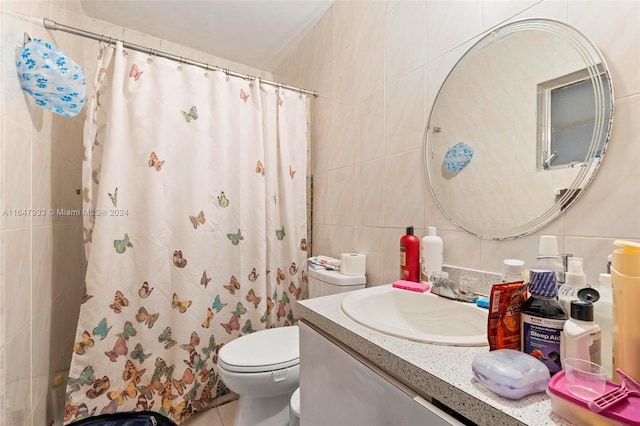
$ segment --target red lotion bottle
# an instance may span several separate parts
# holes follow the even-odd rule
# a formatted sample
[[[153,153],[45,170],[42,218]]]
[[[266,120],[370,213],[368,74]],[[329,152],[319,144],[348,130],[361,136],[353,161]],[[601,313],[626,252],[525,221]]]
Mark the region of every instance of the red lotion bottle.
[[[414,228],[412,226],[406,228],[406,235],[402,236],[400,240],[400,279],[407,281],[420,282],[420,239],[414,235]]]

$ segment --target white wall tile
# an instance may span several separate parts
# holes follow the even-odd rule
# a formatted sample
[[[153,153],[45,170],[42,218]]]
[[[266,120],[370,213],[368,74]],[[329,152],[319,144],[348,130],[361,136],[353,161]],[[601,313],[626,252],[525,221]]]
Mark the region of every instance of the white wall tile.
[[[331,225],[329,236],[331,243],[331,248],[329,256],[336,258],[340,258],[341,253],[356,251],[355,246],[356,243],[354,239],[354,226],[335,225]]]
[[[384,218],[386,227],[403,228],[412,225],[416,228],[424,228],[424,203],[425,194],[424,189],[425,185],[423,176],[417,173],[423,167],[422,150],[416,150],[392,156],[385,157],[384,168],[384,183],[383,190],[385,195],[384,206]]]
[[[482,19],[483,1],[458,1],[437,0],[428,2],[426,11],[427,17],[426,48],[427,62],[442,55],[459,45],[471,39],[482,32]]]
[[[347,225],[352,226],[354,223],[354,193],[355,189],[354,180],[354,165],[344,167],[330,172],[329,190],[330,198],[334,201],[331,205],[331,209],[330,213],[331,223],[337,225]]]
[[[356,241],[355,252],[367,255],[366,265],[367,286],[372,286],[379,285],[384,283],[383,253],[385,228],[361,227],[355,227],[354,232],[354,241]]]
[[[31,131],[20,126],[14,125],[10,121],[5,123],[8,137],[3,142],[3,149],[5,153],[10,153],[10,158],[2,158],[3,167],[0,173],[3,173],[3,210],[8,209],[7,214],[0,217],[1,229],[18,228],[30,226],[31,216],[22,212],[31,207]]]
[[[325,118],[310,128],[311,136],[311,155],[313,159],[312,166],[313,173],[321,173],[329,171],[332,164],[332,154],[333,122],[333,118],[332,114],[327,114]]]
[[[598,1],[572,0],[568,2],[569,14],[568,22],[585,32],[599,48],[603,53],[608,66],[611,71],[615,97],[618,98],[640,93],[640,33],[640,1]]]
[[[356,105],[355,117],[356,121],[351,123],[351,126],[356,129],[356,135],[353,159],[355,163],[383,157],[385,152],[385,100],[384,90],[381,89],[364,98],[364,99]]]
[[[424,133],[426,124],[425,73],[425,68],[420,67],[387,86],[385,108],[385,155],[391,155],[421,148],[424,142]]]
[[[477,269],[481,269],[480,253],[481,241],[479,238],[459,230],[453,231],[441,229],[436,232],[443,240],[444,263],[450,265],[463,265],[468,268]]]
[[[323,173],[318,173],[314,174],[313,187],[313,198],[316,199],[323,200],[330,197],[329,186],[331,174],[328,172]],[[327,225],[331,223],[331,203],[314,203],[313,210],[313,220],[314,224],[325,224]]]
[[[53,228],[49,226],[35,227],[32,230],[32,251],[33,263],[32,268],[33,294],[31,299],[31,303],[34,315],[36,315],[51,302],[52,298],[53,266]]]
[[[542,3],[542,0],[522,0],[518,1],[502,0],[491,0],[489,1],[483,1],[483,30],[487,30],[509,19],[536,4]]]
[[[384,159],[374,160],[355,164],[354,169],[353,204],[355,223],[364,226],[384,226],[384,206],[385,202],[384,181],[382,173],[380,173],[384,166]]]
[[[40,136],[36,136],[37,141],[33,142],[32,163],[31,175],[32,185],[32,204],[33,208],[38,210],[39,213],[46,212],[46,214],[39,214],[31,217],[32,226],[43,226],[52,224],[53,215],[47,211],[52,207],[52,197],[51,189],[53,185],[51,177],[51,139],[44,141],[40,139]]]
[[[523,11],[508,21],[529,18],[548,18],[558,20],[566,23],[568,19],[568,0],[543,0],[536,3]],[[493,0],[488,0],[486,1],[490,2]]]
[[[358,17],[356,10],[356,2],[341,0],[333,2],[335,3],[331,8],[331,16],[325,18],[330,20],[332,28],[331,31],[331,47],[334,58],[344,50],[352,46],[355,40],[355,27],[354,23]],[[323,40],[322,43],[326,45],[330,40]]]
[[[6,316],[6,338],[11,339],[28,324],[31,318],[31,230],[27,228],[3,231],[0,233],[2,237],[0,242],[3,246],[2,268],[4,272],[4,298],[7,307]]]
[[[406,232],[406,227],[398,227],[392,228],[388,226],[384,228],[383,251],[383,283],[391,283],[399,279],[400,279],[400,239]],[[375,285],[382,283],[371,283]]]
[[[425,64],[426,60],[426,2],[421,1],[401,2],[385,15],[385,80],[387,84]]]
[[[330,159],[331,169],[339,168],[354,164],[355,154],[359,130],[356,119],[358,109],[360,105],[350,103],[348,104],[338,104],[334,105],[334,111],[332,115],[332,127],[331,136],[329,140],[331,156]]]
[[[31,401],[31,371],[30,364],[31,358],[30,354],[31,336],[30,325],[27,324],[18,331],[6,344],[6,357],[5,361],[7,366],[4,386],[6,390],[6,416],[7,424],[23,425],[30,419],[32,410]]]
[[[52,337],[51,332],[56,325],[52,322],[51,313],[51,303],[36,312],[33,319],[32,336],[31,371],[31,381],[32,385],[31,396],[33,403],[34,411],[33,415],[39,418],[46,418],[47,400],[48,392],[52,374],[50,367],[50,349]]]
[[[310,255],[316,256],[321,255],[329,256],[331,252],[331,238],[330,234],[331,230],[331,225],[318,224],[314,222],[312,229],[312,252]]]

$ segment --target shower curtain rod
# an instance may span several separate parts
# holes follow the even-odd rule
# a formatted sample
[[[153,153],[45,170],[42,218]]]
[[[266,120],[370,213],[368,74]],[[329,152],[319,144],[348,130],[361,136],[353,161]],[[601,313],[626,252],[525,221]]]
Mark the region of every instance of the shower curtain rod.
[[[114,44],[118,41],[122,42],[124,48],[130,49],[175,61],[203,68],[207,70],[220,71],[228,75],[269,85],[311,95],[318,97],[317,91],[312,91],[284,84],[266,80],[253,76],[236,72],[223,68],[211,65],[168,53],[149,48],[95,33],[90,32],[58,23],[47,18],[43,18],[42,25],[47,29],[65,32],[103,42],[110,44]]]

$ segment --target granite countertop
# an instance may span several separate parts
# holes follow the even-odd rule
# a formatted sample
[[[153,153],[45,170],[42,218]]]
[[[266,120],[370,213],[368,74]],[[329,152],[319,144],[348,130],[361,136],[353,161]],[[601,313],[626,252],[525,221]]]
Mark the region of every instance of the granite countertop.
[[[295,309],[297,316],[301,319],[332,336],[425,397],[432,397],[479,425],[567,425],[571,424],[551,412],[551,402],[545,393],[539,393],[514,401],[499,396],[486,388],[472,377],[471,362],[477,353],[488,351],[488,347],[453,347],[414,342],[377,332],[361,325],[352,320],[342,312],[341,303],[347,293],[342,293],[323,297],[299,301]]]

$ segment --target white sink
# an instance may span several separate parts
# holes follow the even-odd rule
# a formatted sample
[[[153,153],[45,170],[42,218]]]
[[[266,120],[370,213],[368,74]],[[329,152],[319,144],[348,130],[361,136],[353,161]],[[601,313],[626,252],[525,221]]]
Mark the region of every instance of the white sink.
[[[455,301],[427,292],[421,293],[393,288],[390,284],[351,292],[342,302],[342,310],[353,320],[371,329],[413,341],[454,346],[487,346],[487,310],[470,303]]]

